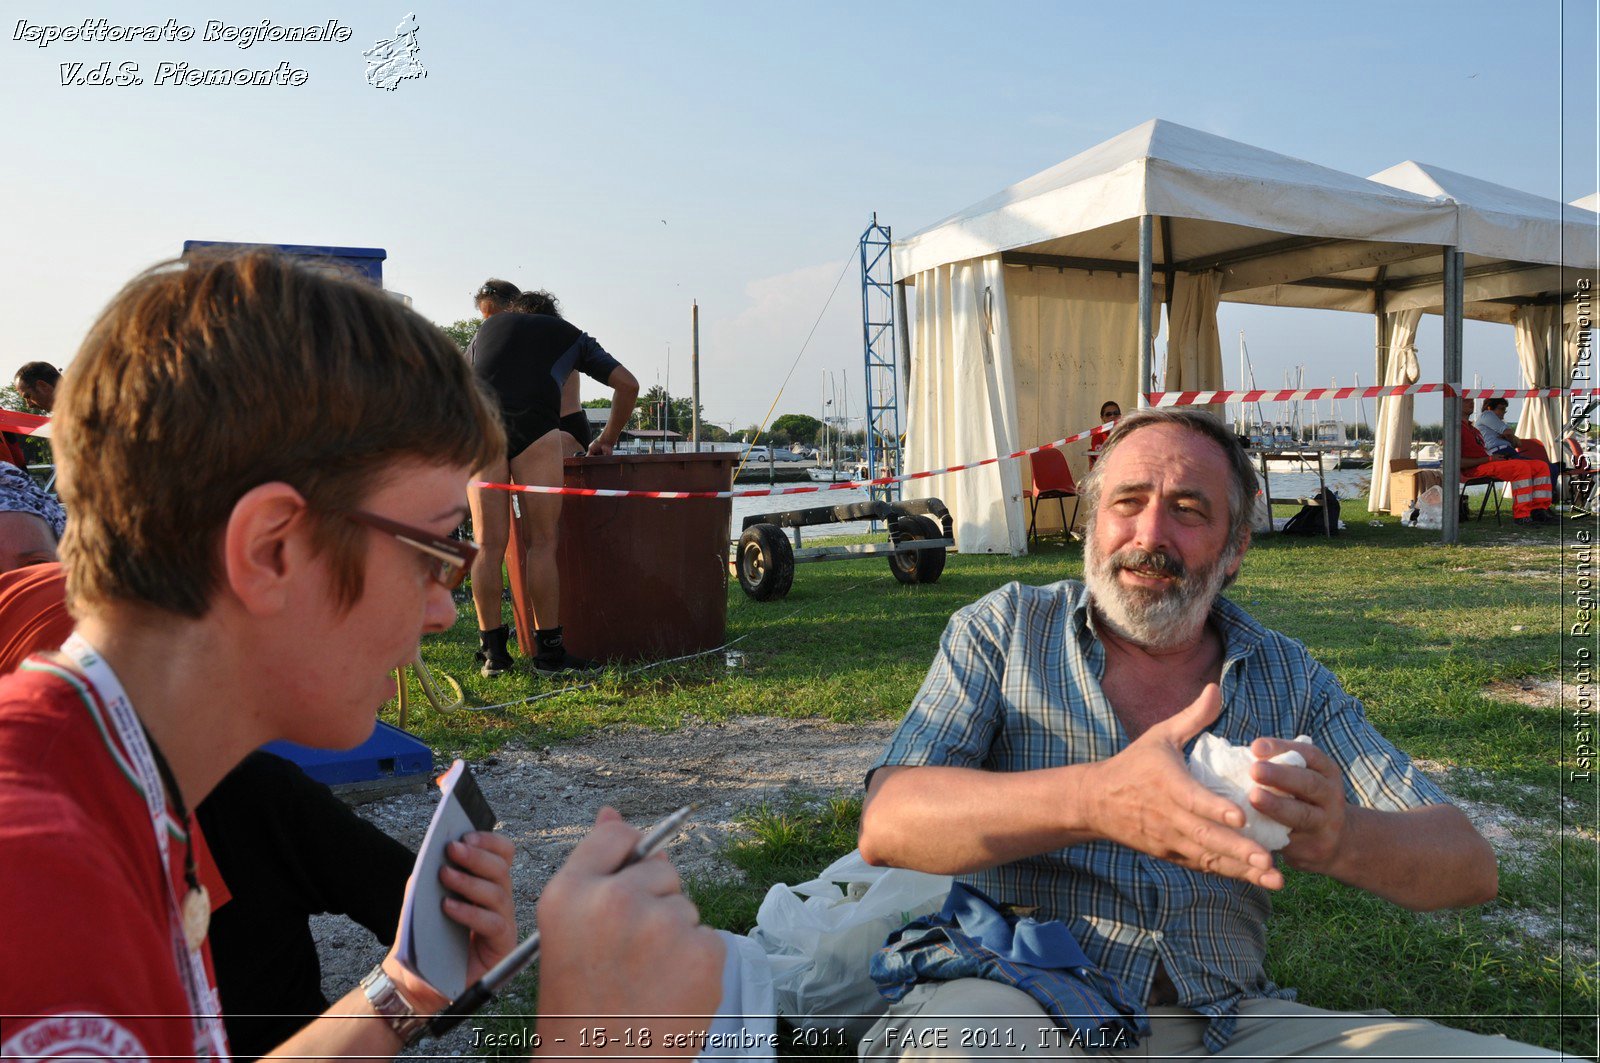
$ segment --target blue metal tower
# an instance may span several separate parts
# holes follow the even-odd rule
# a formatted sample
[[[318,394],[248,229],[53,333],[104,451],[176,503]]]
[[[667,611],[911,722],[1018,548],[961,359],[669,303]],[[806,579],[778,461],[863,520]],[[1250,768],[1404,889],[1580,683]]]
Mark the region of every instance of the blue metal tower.
[[[869,479],[903,472],[896,366],[895,307],[891,261],[891,234],[889,228],[879,225],[874,211],[871,223],[860,239],[864,357],[866,393],[866,450]],[[900,500],[901,484],[870,488],[871,497],[888,501]]]

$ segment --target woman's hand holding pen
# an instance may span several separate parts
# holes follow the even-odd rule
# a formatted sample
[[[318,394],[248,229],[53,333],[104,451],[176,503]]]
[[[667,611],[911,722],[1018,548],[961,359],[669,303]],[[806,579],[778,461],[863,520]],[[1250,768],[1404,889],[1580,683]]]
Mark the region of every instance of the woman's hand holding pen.
[[[540,1051],[568,1055],[579,1051],[584,1031],[607,1026],[609,1036],[631,1028],[631,1043],[596,1044],[592,1033],[582,1054],[611,1052],[633,1056],[695,1056],[699,1050],[691,1034],[705,1031],[720,1002],[724,946],[715,931],[700,924],[698,911],[682,892],[678,874],[661,854],[621,868],[643,835],[605,807],[592,830],[548,883],[538,903],[537,923],[542,938],[539,1019]],[[649,1044],[641,1043],[640,1030],[648,1030]]]

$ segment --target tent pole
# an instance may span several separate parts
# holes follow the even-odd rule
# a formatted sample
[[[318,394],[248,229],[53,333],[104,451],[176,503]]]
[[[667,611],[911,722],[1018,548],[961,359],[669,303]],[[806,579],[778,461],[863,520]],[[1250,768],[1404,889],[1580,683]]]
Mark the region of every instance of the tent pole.
[[[1153,293],[1153,216],[1146,214],[1140,217],[1139,229],[1138,370],[1138,408],[1143,409],[1150,406],[1145,394],[1152,388],[1151,371],[1153,360],[1153,338],[1150,324]]]
[[[898,349],[901,392],[910,397],[910,383],[911,355],[909,337],[909,319],[907,309],[906,282],[902,280],[894,283],[895,303],[895,315],[898,325],[896,332],[896,344]]]
[[[1463,369],[1463,339],[1464,255],[1451,246],[1444,250],[1443,287],[1443,367],[1445,384],[1452,388],[1460,388]],[[1442,475],[1444,491],[1441,531],[1441,543],[1454,546],[1459,540],[1459,508],[1456,503],[1461,480],[1460,425],[1463,399],[1457,394],[1447,392],[1444,398],[1443,466]]]

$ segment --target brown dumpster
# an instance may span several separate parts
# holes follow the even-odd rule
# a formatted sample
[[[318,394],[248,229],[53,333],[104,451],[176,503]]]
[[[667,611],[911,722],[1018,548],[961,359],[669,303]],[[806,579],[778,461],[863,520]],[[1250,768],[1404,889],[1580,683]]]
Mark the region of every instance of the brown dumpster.
[[[560,524],[561,620],[569,652],[599,660],[661,659],[716,648],[725,638],[731,499],[665,499],[564,496]],[[718,452],[573,458],[565,459],[565,487],[649,491],[729,491],[736,454]],[[534,656],[533,624],[524,595],[521,558],[526,544],[519,522],[513,521],[514,535],[506,556],[520,650],[526,658]]]

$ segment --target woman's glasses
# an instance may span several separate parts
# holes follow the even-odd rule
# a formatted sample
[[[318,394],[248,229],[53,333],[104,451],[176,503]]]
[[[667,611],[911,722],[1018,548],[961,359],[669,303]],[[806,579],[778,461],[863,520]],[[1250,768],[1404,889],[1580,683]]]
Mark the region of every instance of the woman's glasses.
[[[454,590],[462,584],[478,552],[478,546],[473,542],[437,535],[429,531],[373,514],[357,511],[346,514],[349,519],[389,535],[398,541],[432,558],[437,563],[429,566],[429,576],[448,589]]]

